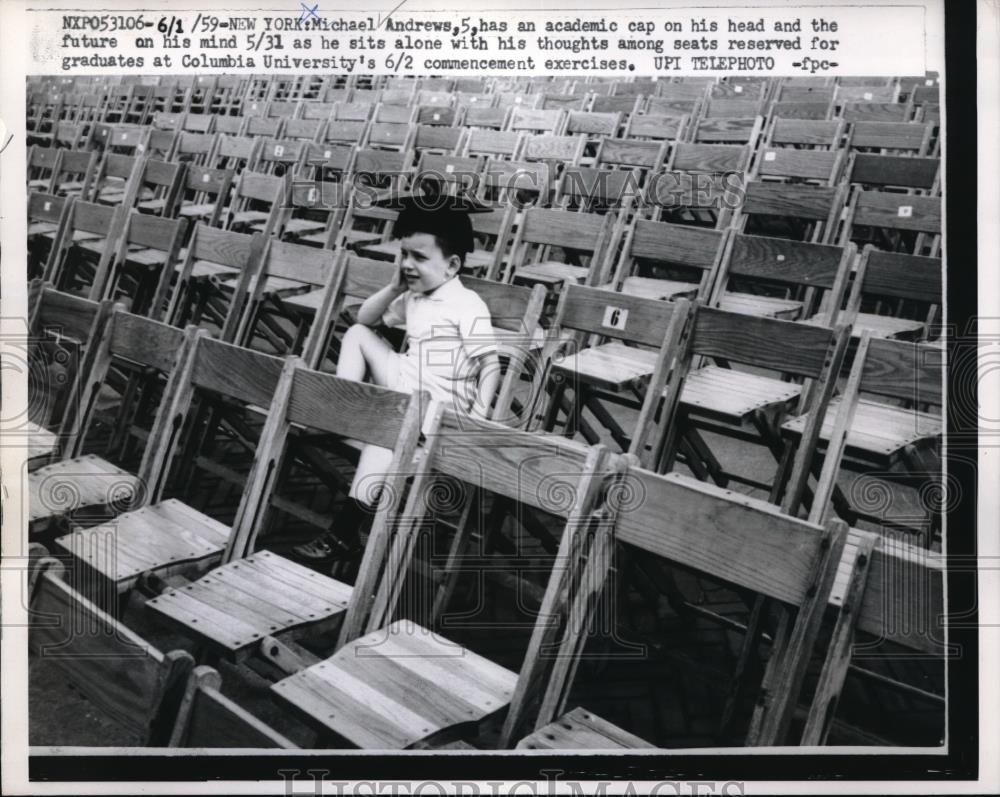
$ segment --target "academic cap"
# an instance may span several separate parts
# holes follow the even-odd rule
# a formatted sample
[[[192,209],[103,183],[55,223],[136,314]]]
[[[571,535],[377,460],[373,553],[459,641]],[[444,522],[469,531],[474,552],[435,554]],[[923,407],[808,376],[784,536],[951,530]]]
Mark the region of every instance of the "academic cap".
[[[490,212],[491,208],[468,195],[453,196],[425,186],[424,190],[392,195],[376,200],[374,205],[400,212],[393,226],[393,237],[400,238],[417,233],[430,234],[449,242],[456,253],[463,257],[474,250],[473,230],[469,217],[470,213]]]

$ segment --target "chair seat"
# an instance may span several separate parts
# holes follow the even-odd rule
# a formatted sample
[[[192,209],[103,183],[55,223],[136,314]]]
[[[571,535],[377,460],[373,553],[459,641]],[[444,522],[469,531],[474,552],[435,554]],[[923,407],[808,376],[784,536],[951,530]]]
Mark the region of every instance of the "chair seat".
[[[227,266],[203,260],[195,260],[192,266],[190,278],[194,280],[205,279],[210,278],[223,279],[234,277],[239,273],[237,269]],[[183,267],[182,259],[181,257],[175,267],[175,271],[180,272]]]
[[[29,188],[34,189],[47,189],[51,182],[51,178],[49,179],[35,179],[29,180],[28,184]]]
[[[281,299],[284,305],[299,312],[309,315],[314,315],[321,305],[325,294],[321,289],[295,295]]]
[[[139,478],[95,455],[87,455],[46,465],[29,474],[29,521],[59,516],[89,507],[97,507],[109,505],[123,506],[132,500],[142,489]]]
[[[363,749],[404,749],[442,730],[477,722],[509,705],[518,675],[411,622],[403,621],[350,642],[325,661],[317,663],[271,686],[274,693],[319,725],[331,729]]]
[[[325,230],[326,226],[324,222],[308,219],[296,218],[292,218],[284,225],[283,232],[292,235],[299,235],[303,233],[308,233]],[[252,229],[259,230],[265,229],[263,224],[252,225]]]
[[[890,457],[906,446],[925,440],[939,437],[942,432],[942,421],[940,416],[914,410],[891,406],[862,398],[858,403],[853,422],[848,432],[846,442],[848,452],[852,449],[881,457]],[[825,441],[829,440],[842,399],[838,397],[830,401],[820,432],[820,438]],[[803,415],[783,423],[782,432],[792,436],[800,436],[807,418]]]
[[[214,211],[216,207],[216,202],[204,203],[184,205],[178,211],[181,216],[190,217],[206,217],[211,215]]]
[[[41,457],[48,457],[54,455],[58,448],[58,438],[57,434],[46,428],[32,422],[26,423],[28,457],[29,461]]]
[[[127,252],[126,263],[149,267],[161,266],[166,262],[167,253],[161,250],[149,248],[143,248]]]
[[[120,515],[113,522],[75,531],[56,539],[58,545],[116,584],[119,592],[131,588],[140,574],[198,561],[220,559],[231,529],[176,499],[169,499],[160,503]]]
[[[552,261],[522,266],[517,269],[514,276],[515,281],[525,281],[538,282],[550,285],[557,285],[569,280],[582,285],[589,272],[589,268],[558,262]]]
[[[232,217],[231,221],[233,225],[246,225],[267,220],[271,214],[261,211],[248,210],[235,213]]]
[[[716,366],[706,366],[688,374],[684,382],[681,393],[681,401],[687,409],[742,420],[755,411],[765,410],[795,401],[801,393],[801,386],[794,383]]]
[[[27,231],[28,237],[35,236],[46,235],[50,237],[56,232],[58,225],[54,223],[46,222],[35,222],[30,224],[29,225]]]
[[[614,390],[621,390],[650,376],[655,368],[657,353],[651,350],[629,347],[618,341],[614,341],[598,346],[587,348],[554,364],[554,370],[571,373],[584,381]]]
[[[802,302],[758,295],[737,293],[726,293],[720,299],[719,308],[725,311],[786,320],[794,320],[801,314],[803,306]]]
[[[315,244],[324,247],[329,236],[327,232],[323,231],[324,232],[301,235],[296,236],[296,243],[302,243]]]
[[[549,724],[540,728],[522,739],[517,745],[517,749],[589,750],[641,749],[654,749],[653,745],[582,708],[578,707]]]
[[[58,184],[57,189],[60,192],[69,194],[78,193],[82,190],[84,185],[83,181],[68,181],[63,183]]]
[[[680,281],[642,277],[628,277],[623,282],[621,292],[629,295],[662,300],[675,298],[679,296],[692,296],[699,291],[699,284]]]
[[[214,569],[198,580],[182,588],[169,590],[146,603],[148,609],[184,627],[186,632],[220,648],[232,656],[247,652],[264,637],[338,616],[346,610],[352,587],[268,551],[263,551]]]
[[[138,202],[138,208],[146,210],[157,211],[162,210],[166,204],[166,198],[154,198]]]
[[[859,338],[863,332],[869,332],[872,337],[886,339],[899,338],[910,340],[918,338],[922,333],[925,327],[924,322],[908,319],[902,319],[870,313],[858,313],[852,325],[851,334],[852,338]],[[823,325],[823,320],[821,316],[813,316],[803,322],[812,325]]]

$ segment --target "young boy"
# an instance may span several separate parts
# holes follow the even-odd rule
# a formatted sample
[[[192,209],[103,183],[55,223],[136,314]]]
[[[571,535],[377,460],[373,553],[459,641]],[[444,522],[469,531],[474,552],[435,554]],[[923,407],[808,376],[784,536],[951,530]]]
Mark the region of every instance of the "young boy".
[[[500,381],[500,365],[489,310],[479,295],[463,286],[457,275],[475,244],[468,213],[482,209],[444,196],[433,202],[412,197],[402,200],[402,208],[392,231],[401,248],[399,266],[392,282],[365,300],[357,312],[357,323],[349,328],[342,341],[336,375],[361,382],[368,373],[373,383],[399,391],[425,390],[432,398],[475,417],[486,418]],[[344,512],[338,516],[335,533],[292,550],[301,559],[316,561],[356,556],[360,544],[360,531],[370,517],[381,486],[380,476],[391,461],[390,450],[368,445],[362,451]],[[373,329],[381,324],[406,327],[405,353],[398,353]]]

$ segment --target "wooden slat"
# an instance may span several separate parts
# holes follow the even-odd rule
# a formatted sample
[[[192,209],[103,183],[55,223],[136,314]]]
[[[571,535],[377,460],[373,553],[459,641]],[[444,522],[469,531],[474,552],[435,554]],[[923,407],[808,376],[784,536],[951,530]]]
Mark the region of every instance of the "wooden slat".
[[[730,257],[727,262],[727,274],[761,278],[803,285],[814,285],[827,289],[833,288],[844,256],[844,247],[753,235],[736,234],[733,238]]]
[[[282,367],[282,359],[206,337],[199,340],[196,349],[191,377],[192,385],[253,405],[268,406],[274,393]]]
[[[833,187],[806,185],[794,185],[751,181],[746,184],[746,192],[742,209],[745,213],[784,216],[824,222],[829,216],[838,196],[838,189]]]
[[[536,730],[517,743],[517,749],[587,750],[651,749],[655,746],[582,708],[575,708],[555,721]]]
[[[692,344],[694,353],[714,357],[718,357],[783,372],[816,378],[823,372],[832,335],[830,330],[785,321],[735,314],[712,308],[701,308],[697,314]]]

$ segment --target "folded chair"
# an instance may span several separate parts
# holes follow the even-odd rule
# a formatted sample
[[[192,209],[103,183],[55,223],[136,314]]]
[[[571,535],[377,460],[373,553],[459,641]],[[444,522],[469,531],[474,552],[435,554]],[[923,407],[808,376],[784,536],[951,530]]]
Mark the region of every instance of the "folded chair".
[[[218,671],[205,665],[194,668],[189,677],[186,688],[169,741],[169,746],[179,748],[227,748],[258,749],[265,748],[298,749],[297,745],[221,692],[222,680]]]
[[[161,651],[66,583],[64,565],[58,559],[42,555],[34,562],[30,578],[30,602],[31,620],[28,631],[29,652],[48,667],[53,667],[107,718],[132,735],[142,746],[164,746],[168,742],[184,692],[186,678],[195,666],[191,655],[181,650]]]

